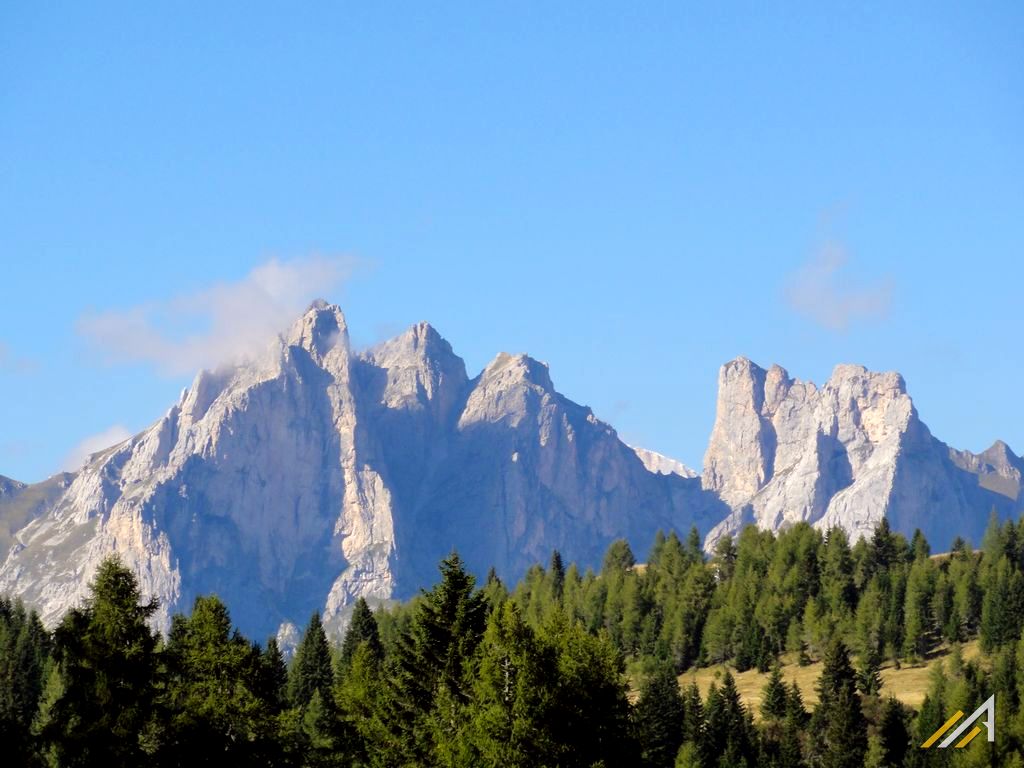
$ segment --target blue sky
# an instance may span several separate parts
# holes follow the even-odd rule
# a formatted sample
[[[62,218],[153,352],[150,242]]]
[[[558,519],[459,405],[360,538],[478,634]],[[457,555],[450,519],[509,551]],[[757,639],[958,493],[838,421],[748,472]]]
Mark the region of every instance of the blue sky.
[[[445,4],[444,8],[395,4],[169,4],[159,12],[126,5],[0,4],[0,474],[37,481],[65,465],[83,440],[141,429],[162,414],[189,380],[188,366],[251,327],[247,299],[263,288],[292,302],[320,292],[344,306],[357,344],[369,344],[424,318],[437,326],[475,374],[497,351],[525,351],[549,363],[557,388],[616,425],[623,437],[699,466],[713,419],[717,367],[740,354],[820,383],[839,361],[900,370],[932,432],[956,446],[980,450],[1000,436],[1024,453],[1021,340],[1024,200],[1024,5],[1008,3],[860,5],[825,11],[823,3],[686,8],[681,4]],[[161,336],[168,318],[198,335],[199,357]],[[144,324],[141,336],[109,332],[118,319]]]

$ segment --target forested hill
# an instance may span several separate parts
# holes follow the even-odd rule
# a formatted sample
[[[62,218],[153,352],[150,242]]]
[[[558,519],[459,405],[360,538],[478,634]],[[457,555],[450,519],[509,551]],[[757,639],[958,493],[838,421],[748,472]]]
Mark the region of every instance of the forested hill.
[[[599,573],[564,565],[559,553],[508,588],[493,576],[478,586],[455,553],[442,562],[438,584],[405,605],[375,613],[360,600],[343,644],[333,648],[314,614],[289,665],[272,639],[262,646],[234,631],[227,607],[215,596],[198,597],[189,616],[176,615],[167,638],[153,634],[147,621],[155,609],[130,572],[114,559],[100,567],[85,605],[70,611],[52,634],[17,602],[0,602],[0,729],[11,765],[195,766],[204,764],[270,766],[581,766],[807,767],[1022,765],[1024,669],[1024,522],[999,524],[993,519],[979,551],[957,540],[946,557],[932,557],[923,535],[907,540],[883,524],[852,548],[842,530],[794,526],[777,535],[748,526],[735,541],[723,537],[710,559],[701,552],[699,536],[658,535],[642,568],[624,541],[610,546]],[[958,709],[969,712],[990,695],[996,694],[998,734],[992,745],[980,737],[964,750],[919,750],[918,746]],[[882,686],[881,665],[919,663],[942,650],[945,657],[918,711],[910,710]],[[729,671],[705,691],[676,681],[682,671],[725,662],[734,670],[771,670],[756,713],[745,704]],[[778,670],[782,655],[821,665],[813,708]],[[977,638],[981,656],[965,662],[958,644]]]

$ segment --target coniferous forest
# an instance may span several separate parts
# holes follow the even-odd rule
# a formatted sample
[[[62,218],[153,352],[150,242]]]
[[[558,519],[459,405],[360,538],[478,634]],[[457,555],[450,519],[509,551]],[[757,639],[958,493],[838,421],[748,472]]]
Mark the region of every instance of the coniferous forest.
[[[440,564],[438,583],[407,603],[374,611],[360,599],[341,644],[331,645],[317,614],[312,616],[294,655],[287,661],[273,639],[258,643],[233,629],[228,607],[215,596],[199,597],[188,615],[176,615],[166,638],[153,632],[147,622],[155,609],[130,572],[113,558],[98,569],[86,604],[68,613],[51,633],[19,601],[0,600],[0,730],[6,766],[433,766],[702,768],[913,766],[1024,766],[1024,521],[1000,523],[993,517],[979,551],[960,539],[938,556],[919,533],[909,541],[883,524],[853,546],[840,528],[823,533],[801,523],[776,535],[749,527],[705,557],[698,535],[659,534],[642,564],[623,540],[611,544],[598,573],[564,563],[557,552],[514,585],[504,585],[493,573],[478,583],[454,553]],[[978,737],[964,750],[918,748],[957,709],[970,713],[991,694],[996,694],[996,741]],[[884,687],[881,670],[926,663],[933,665],[922,705],[911,710]],[[781,672],[780,663],[820,666],[813,706]],[[742,699],[734,675],[755,668],[768,675],[756,710]],[[685,671],[727,664],[705,691],[686,681]],[[981,651],[968,661],[960,648],[969,641]]]

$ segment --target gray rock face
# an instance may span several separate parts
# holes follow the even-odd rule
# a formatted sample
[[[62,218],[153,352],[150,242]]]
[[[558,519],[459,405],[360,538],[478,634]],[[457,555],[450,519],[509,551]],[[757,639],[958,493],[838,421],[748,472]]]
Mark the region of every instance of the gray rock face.
[[[74,477],[71,473],[62,473],[49,477],[45,482],[29,485],[0,475],[0,553],[6,554],[14,542],[14,536],[16,531],[49,509],[70,484]]]
[[[90,457],[84,468],[31,486],[0,478],[0,543],[9,554],[0,566],[0,592],[21,595],[52,624],[82,597],[101,558],[116,552],[138,574],[143,591],[160,599],[157,627],[167,629],[173,612],[188,609],[199,594],[215,592],[227,602],[241,630],[258,639],[275,633],[289,646],[313,610],[321,610],[328,628],[339,632],[357,596],[378,602],[407,598],[435,579],[437,562],[455,548],[479,575],[493,565],[503,577],[514,578],[558,548],[568,560],[595,566],[611,540],[625,536],[642,557],[658,528],[707,532],[706,547],[749,522],[774,531],[799,521],[845,527],[855,538],[869,532],[884,515],[905,534],[920,526],[937,549],[959,534],[978,542],[992,507],[1005,516],[1024,510],[1024,462],[1000,441],[981,454],[952,450],[931,435],[918,416],[900,376],[842,364],[822,388],[739,358],[721,368],[716,419],[701,477],[669,457],[624,444],[612,428],[555,390],[547,366],[525,355],[500,354],[472,380],[449,344],[426,323],[363,353],[353,353],[341,310],[318,301],[257,360],[219,371],[201,372],[164,417],[137,436]]]
[[[327,626],[338,630],[357,596],[377,602],[408,597],[435,578],[437,562],[455,547],[478,573],[492,565],[512,579],[557,547],[571,560],[595,564],[611,539],[625,535],[642,553],[658,528],[707,528],[727,511],[695,478],[650,472],[635,453],[589,411],[556,393],[545,365],[525,356],[499,355],[476,379],[468,379],[463,362],[431,327],[424,323],[365,353],[353,354],[340,309],[318,302],[259,359],[232,369],[201,373],[164,417],[141,434],[91,457],[80,472],[37,486],[10,486],[14,501],[30,493],[46,501],[16,533],[9,555],[0,568],[0,591],[22,595],[51,624],[82,598],[99,560],[114,551],[139,574],[142,590],[161,600],[156,625],[166,630],[173,611],[187,610],[197,595],[214,591],[226,601],[238,626],[256,638],[304,625],[313,610],[322,610]]]
[[[936,548],[945,548],[957,534],[979,542],[991,508],[1006,516],[1024,510],[1021,488],[1022,462],[1001,442],[979,455],[953,450],[932,436],[918,416],[901,377],[895,373],[872,373],[859,366],[839,365],[823,388],[792,379],[777,365],[766,371],[742,357],[723,366],[720,373],[716,421],[705,460],[702,484],[729,504],[733,512],[710,532],[705,543],[709,550],[722,535],[733,534],[750,521],[765,529],[776,530],[802,520],[819,527],[842,526],[855,538],[870,533],[884,515],[896,529],[908,533],[919,527]]]

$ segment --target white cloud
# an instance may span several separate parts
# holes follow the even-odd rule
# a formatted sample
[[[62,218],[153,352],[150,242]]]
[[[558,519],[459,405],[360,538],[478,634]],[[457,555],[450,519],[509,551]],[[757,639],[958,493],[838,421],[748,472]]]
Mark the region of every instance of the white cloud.
[[[61,467],[63,471],[74,471],[80,469],[88,457],[92,454],[118,444],[131,437],[132,433],[127,428],[120,424],[116,424],[101,432],[87,437],[80,441],[65,457]]]
[[[79,318],[78,331],[96,347],[108,362],[150,362],[165,374],[174,375],[192,373],[201,368],[211,368],[257,354],[275,334],[285,329],[312,299],[333,292],[352,271],[353,261],[343,258],[314,257],[290,261],[271,260],[255,268],[244,279],[231,283],[220,283],[192,294],[124,309],[89,313]]]
[[[884,278],[873,283],[860,285],[851,281],[842,270],[849,260],[846,252],[839,244],[831,244],[824,247],[808,262],[799,268],[788,280],[784,292],[787,303],[795,311],[809,318],[818,325],[832,331],[845,331],[857,320],[876,320],[887,316],[892,300],[892,287],[891,280]]]

